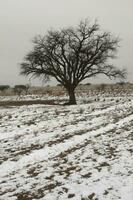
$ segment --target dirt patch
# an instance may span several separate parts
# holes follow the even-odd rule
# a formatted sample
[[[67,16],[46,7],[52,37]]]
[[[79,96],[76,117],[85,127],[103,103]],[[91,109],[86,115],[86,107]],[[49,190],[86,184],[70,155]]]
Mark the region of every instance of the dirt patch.
[[[52,105],[57,105],[54,100],[29,100],[23,101],[25,100],[21,101],[0,101],[0,106],[4,107],[11,106],[17,106],[32,105],[37,104]]]

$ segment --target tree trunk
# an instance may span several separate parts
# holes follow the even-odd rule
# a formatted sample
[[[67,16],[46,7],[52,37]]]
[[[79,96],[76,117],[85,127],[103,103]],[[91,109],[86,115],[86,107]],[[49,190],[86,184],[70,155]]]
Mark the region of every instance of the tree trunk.
[[[68,105],[76,105],[76,101],[75,94],[74,90],[70,89],[69,91],[68,89],[69,100]]]

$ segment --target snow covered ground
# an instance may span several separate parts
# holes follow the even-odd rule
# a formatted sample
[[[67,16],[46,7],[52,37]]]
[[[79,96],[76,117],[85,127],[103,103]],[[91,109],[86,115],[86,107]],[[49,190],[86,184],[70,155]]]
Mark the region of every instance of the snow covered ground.
[[[65,200],[69,199],[76,200],[133,200],[133,109],[133,95],[128,97],[123,95],[122,97],[99,97],[99,99],[94,101],[95,97],[90,99],[86,96],[78,97],[78,105],[72,106],[46,105],[35,105],[15,107],[0,107],[0,200],[34,200],[38,199],[47,200]]]

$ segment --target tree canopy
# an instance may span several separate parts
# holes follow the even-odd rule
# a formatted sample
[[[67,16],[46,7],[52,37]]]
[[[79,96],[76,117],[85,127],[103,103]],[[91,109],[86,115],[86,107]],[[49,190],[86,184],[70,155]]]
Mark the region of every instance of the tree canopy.
[[[31,75],[34,77],[41,77],[46,80],[50,80],[50,77],[54,77],[59,83],[65,87],[68,92],[69,96],[69,104],[76,104],[75,93],[75,89],[79,83],[88,78],[93,77],[99,74],[103,74],[111,79],[118,78],[122,79],[126,77],[126,70],[121,70],[110,63],[111,59],[116,58],[116,54],[119,46],[119,37],[113,36],[110,32],[102,31],[99,25],[96,20],[92,25],[88,20],[83,20],[85,21],[81,21],[77,27],[72,27],[59,30],[54,30],[48,31],[46,35],[42,36],[38,36],[34,38],[33,43],[33,48],[26,56],[24,60],[21,64],[21,75]]]

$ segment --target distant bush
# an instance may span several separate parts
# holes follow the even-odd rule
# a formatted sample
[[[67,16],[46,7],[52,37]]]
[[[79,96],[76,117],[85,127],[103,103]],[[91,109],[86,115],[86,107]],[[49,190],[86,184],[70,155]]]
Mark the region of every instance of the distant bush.
[[[15,94],[20,95],[24,92],[26,93],[24,94],[27,94],[30,86],[28,85],[15,85],[13,89],[13,90]]]
[[[122,86],[128,83],[125,82],[123,81],[119,82],[118,82],[115,84]]]
[[[91,83],[85,83],[85,85],[91,85]]]
[[[11,87],[8,85],[0,85],[0,91],[3,92],[9,89]]]
[[[62,87],[62,84],[57,84],[57,86]]]

